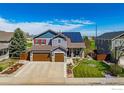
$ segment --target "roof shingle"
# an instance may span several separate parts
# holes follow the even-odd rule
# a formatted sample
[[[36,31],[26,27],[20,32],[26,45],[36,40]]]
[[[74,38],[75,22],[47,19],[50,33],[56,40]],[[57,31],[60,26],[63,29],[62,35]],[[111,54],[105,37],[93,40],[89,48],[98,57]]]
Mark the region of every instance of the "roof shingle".
[[[79,43],[83,42],[82,36],[81,36],[80,32],[62,32],[62,34],[63,34],[69,38],[70,38],[71,42],[74,43]]]
[[[0,31],[0,41],[10,41],[13,35],[13,32],[8,32]]]
[[[97,37],[97,39],[112,39],[122,34],[124,34],[124,31],[119,31],[117,32],[111,32],[105,33]]]

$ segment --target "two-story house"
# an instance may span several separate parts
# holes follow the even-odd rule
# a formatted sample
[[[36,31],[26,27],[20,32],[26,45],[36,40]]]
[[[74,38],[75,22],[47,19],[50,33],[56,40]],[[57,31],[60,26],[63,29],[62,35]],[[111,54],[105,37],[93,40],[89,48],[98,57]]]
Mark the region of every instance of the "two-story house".
[[[4,59],[10,58],[9,57],[9,47],[10,41],[13,35],[13,32],[8,32],[0,31],[0,61]]]
[[[103,53],[108,54],[112,54],[112,51],[115,51],[116,50],[117,51],[115,52],[120,51],[122,50],[117,50],[115,49],[118,49],[120,47],[124,47],[124,31],[119,31],[117,32],[111,32],[105,33],[96,38],[96,40],[97,50],[102,52]],[[118,57],[118,55],[119,54],[115,53],[116,57]]]
[[[51,30],[47,30],[49,31],[46,31],[38,35],[33,38],[33,44],[32,48],[30,52],[30,60],[33,61],[41,61],[45,62],[43,61],[59,62],[65,62],[67,57],[78,57],[76,56],[82,57],[83,49],[84,47],[85,49],[85,45],[84,43],[81,35],[80,32],[56,32]]]

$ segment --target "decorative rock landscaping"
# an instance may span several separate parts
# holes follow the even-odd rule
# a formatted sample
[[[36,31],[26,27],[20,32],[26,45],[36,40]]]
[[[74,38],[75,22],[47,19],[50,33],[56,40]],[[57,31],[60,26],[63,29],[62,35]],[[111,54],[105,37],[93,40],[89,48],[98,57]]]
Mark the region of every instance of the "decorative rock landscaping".
[[[18,70],[23,64],[21,63],[17,63],[15,64],[6,70],[1,73],[2,74],[10,74]]]

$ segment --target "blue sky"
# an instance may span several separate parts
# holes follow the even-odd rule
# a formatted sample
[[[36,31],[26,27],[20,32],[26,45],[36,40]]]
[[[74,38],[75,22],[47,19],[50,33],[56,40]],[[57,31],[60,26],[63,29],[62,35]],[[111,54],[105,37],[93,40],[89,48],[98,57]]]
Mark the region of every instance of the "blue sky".
[[[10,31],[14,31],[15,28],[19,27],[23,30],[30,33],[31,34],[37,34],[48,29],[52,29],[58,31],[79,31],[83,34],[81,35],[91,35],[89,36],[95,35],[95,23],[97,23],[98,27],[98,33],[99,35],[106,32],[113,31],[117,31],[124,30],[124,4],[80,4],[76,3],[74,4],[0,4],[0,30]]]

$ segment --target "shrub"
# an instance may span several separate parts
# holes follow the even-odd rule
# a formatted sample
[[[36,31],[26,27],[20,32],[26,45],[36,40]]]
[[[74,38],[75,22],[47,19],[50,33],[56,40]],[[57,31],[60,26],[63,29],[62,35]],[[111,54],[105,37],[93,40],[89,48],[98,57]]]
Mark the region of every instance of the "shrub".
[[[3,69],[3,67],[0,67],[0,73]]]
[[[32,43],[27,43],[27,47],[32,47]]]
[[[120,76],[124,76],[124,69],[119,66],[115,64],[116,65],[111,65],[110,68],[110,72],[115,76],[119,75]]]
[[[79,58],[75,58],[74,60],[73,58],[73,63],[76,64],[78,64],[80,59]]]
[[[71,62],[70,64],[67,64],[67,68],[70,69],[72,69],[73,66]]]

